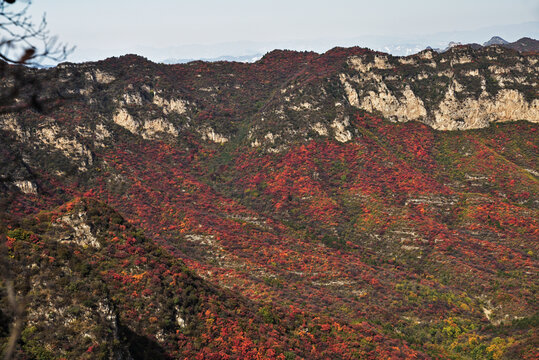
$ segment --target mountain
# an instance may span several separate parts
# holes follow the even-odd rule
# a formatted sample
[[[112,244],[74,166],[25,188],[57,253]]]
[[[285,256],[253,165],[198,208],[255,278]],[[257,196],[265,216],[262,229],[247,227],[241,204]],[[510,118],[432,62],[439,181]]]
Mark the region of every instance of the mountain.
[[[498,45],[505,45],[510,43],[498,36],[493,36],[490,40],[484,43],[483,46]]]
[[[428,46],[443,49],[452,41],[463,43],[482,43],[491,38],[494,34],[511,41],[527,36],[534,38],[538,38],[539,21],[518,24],[510,24],[465,30],[435,33],[429,32],[425,34],[401,34],[397,36],[379,35],[374,34],[357,36],[351,33],[349,37],[334,38],[330,37],[324,38],[317,37],[313,39],[305,38],[301,39],[276,41],[235,41],[223,43],[199,44],[186,44],[159,48],[146,46],[128,47],[111,49],[78,47],[69,59],[74,62],[81,62],[92,61],[127,53],[136,53],[144,56],[155,62],[164,62],[168,59],[179,59],[179,63],[186,60],[217,59],[226,54],[231,57],[241,57],[253,54],[263,54],[274,49],[291,49],[299,51],[315,51],[320,53],[325,52],[336,46],[349,47],[359,45],[378,51],[386,52],[396,56],[408,56],[419,52]]]
[[[481,45],[477,43],[470,43],[465,45],[471,48],[477,50],[484,46],[499,46],[521,52],[528,52],[539,51],[539,43],[537,40],[529,38],[522,38],[512,43],[506,41],[500,37],[494,36],[488,41]],[[452,48],[456,46],[462,46],[461,42],[455,42],[451,41],[446,48],[442,49],[438,48],[434,49],[430,46],[425,49],[427,50],[433,50],[437,52],[445,52]]]
[[[26,310],[16,354],[20,358],[104,358],[381,359],[394,358],[481,359],[488,358],[533,359],[537,357],[537,293],[539,213],[537,54],[493,46],[479,48],[460,45],[440,54],[429,49],[408,57],[396,57],[362,48],[335,48],[325,53],[275,50],[253,63],[196,61],[185,64],[157,64],[134,54],[85,64],[65,63],[49,70],[7,67],[1,87],[7,91],[21,73],[35,81],[24,85],[13,107],[0,109],[0,237],[1,249],[0,349],[8,344],[9,324],[20,318],[8,299],[9,279]],[[39,81],[42,112],[31,105]]]
[[[539,50],[539,41],[537,40],[525,37],[521,39],[516,41],[516,42],[504,45],[505,47],[521,52],[538,52]]]
[[[213,58],[191,59],[179,59],[171,58],[163,60],[162,63],[167,64],[181,64],[190,62],[195,61],[216,62],[220,61],[237,62],[254,62],[260,59],[264,54],[250,54],[252,55],[234,56],[221,56]]]
[[[338,346],[339,337],[329,333],[321,342],[308,337],[295,340],[290,336],[297,328],[299,322],[312,333],[317,334],[328,319],[314,319],[299,309],[259,305],[239,296],[232,291],[220,289],[195,275],[174,254],[173,250],[167,250],[146,238],[141,230],[133,227],[106,204],[85,197],[74,199],[49,212],[41,212],[37,218],[24,219],[24,227],[7,231],[6,238],[7,251],[10,257],[8,270],[25,291],[24,300],[27,310],[24,318],[28,324],[22,333],[17,357],[91,359],[101,358],[138,359],[194,358],[201,354],[215,358],[229,357],[252,358],[261,353],[271,358],[275,350],[305,358],[310,357],[311,346],[321,346],[317,358],[332,354],[325,347]],[[381,341],[392,341],[368,325],[363,325],[341,331],[358,341],[375,334],[380,340],[369,340],[370,346],[363,354],[369,354],[369,348],[391,355]],[[0,315],[4,318],[9,312],[9,307],[2,298]],[[399,353],[422,357],[416,351],[404,349]],[[196,237],[206,239],[204,235],[192,235],[193,241]]]

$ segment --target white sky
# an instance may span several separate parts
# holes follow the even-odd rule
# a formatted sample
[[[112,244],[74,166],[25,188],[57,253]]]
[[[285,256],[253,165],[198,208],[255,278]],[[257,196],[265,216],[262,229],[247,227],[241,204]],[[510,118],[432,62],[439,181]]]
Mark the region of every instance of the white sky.
[[[450,1],[428,0],[332,0],[328,1],[310,0],[159,0],[152,1],[132,0],[34,0],[30,12],[37,18],[46,11],[50,31],[63,41],[76,46],[82,52],[94,49],[136,49],[144,47],[163,48],[192,44],[209,44],[244,41],[263,42],[273,42],[297,40],[344,39],[372,35],[407,36],[477,29],[492,26],[539,21],[539,0],[454,0]]]

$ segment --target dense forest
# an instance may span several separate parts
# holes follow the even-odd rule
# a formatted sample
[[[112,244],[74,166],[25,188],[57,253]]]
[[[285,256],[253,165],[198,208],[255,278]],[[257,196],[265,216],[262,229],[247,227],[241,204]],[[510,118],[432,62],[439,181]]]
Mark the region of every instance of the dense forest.
[[[457,47],[441,55],[429,50],[404,59],[360,48],[336,48],[324,54],[275,50],[253,64],[227,62],[162,65],[134,55],[81,64],[65,63],[50,69],[25,69],[43,83],[44,112],[28,109],[0,114],[0,232],[2,276],[0,280],[0,349],[5,348],[17,317],[23,319],[15,357],[28,359],[537,359],[539,218],[538,56],[493,46],[484,48]],[[14,284],[16,298],[25,308],[19,316],[9,298],[8,283]],[[33,94],[23,87],[20,99]],[[9,71],[2,85],[9,86]]]

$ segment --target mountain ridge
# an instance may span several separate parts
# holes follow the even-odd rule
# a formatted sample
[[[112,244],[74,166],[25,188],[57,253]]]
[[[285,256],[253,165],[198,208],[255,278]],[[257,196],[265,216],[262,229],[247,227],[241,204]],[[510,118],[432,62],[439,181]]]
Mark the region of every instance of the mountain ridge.
[[[32,108],[0,115],[0,240],[17,260],[16,284],[23,293],[49,295],[30,297],[44,306],[30,306],[31,322],[25,321],[20,356],[53,356],[55,348],[67,356],[92,358],[96,353],[110,359],[115,354],[144,358],[144,347],[159,359],[192,357],[285,359],[348,358],[535,358],[537,331],[538,207],[539,201],[537,120],[530,104],[537,104],[537,56],[498,47],[478,49],[458,45],[443,55],[429,50],[405,59],[360,48],[335,48],[325,54],[274,50],[253,64],[229,62],[159,65],[135,54],[83,64],[62,64],[53,69],[28,69],[44,83],[42,97],[59,98],[41,113]],[[40,273],[61,294],[82,286],[79,295],[109,306],[123,327],[117,348],[109,346],[114,333],[111,322],[93,314],[91,304],[63,294],[59,299],[39,281],[25,285],[25,271]],[[13,319],[5,291],[0,292],[0,318]],[[92,331],[72,347],[67,340],[78,326]],[[44,313],[54,313],[59,326],[46,333]],[[91,282],[81,283],[84,274],[111,287],[108,293]],[[33,88],[21,89],[20,104],[31,98]],[[0,328],[0,345],[7,342],[7,329]]]

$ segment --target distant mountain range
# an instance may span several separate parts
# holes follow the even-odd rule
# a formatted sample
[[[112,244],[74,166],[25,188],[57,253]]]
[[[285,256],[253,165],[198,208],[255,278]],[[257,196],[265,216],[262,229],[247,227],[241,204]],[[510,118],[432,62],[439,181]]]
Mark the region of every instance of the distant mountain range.
[[[524,37],[516,41],[511,43],[498,36],[493,36],[490,40],[486,42],[481,45],[476,43],[464,44],[475,49],[478,49],[482,47],[493,46],[500,46],[511,49],[521,52],[535,52],[539,51],[539,41],[528,37]],[[463,44],[459,42],[450,42],[445,49],[434,49],[430,47],[426,49],[431,49],[438,52],[444,52],[456,46],[462,46]]]
[[[340,38],[335,37],[306,39],[288,39],[260,41],[247,40],[216,43],[181,43],[160,47],[155,47],[150,45],[130,46],[114,48],[90,48],[78,46],[76,50],[69,58],[69,62],[80,62],[95,61],[109,57],[132,53],[138,54],[158,63],[182,63],[196,60],[219,61],[223,60],[247,62],[259,54],[264,54],[275,49],[286,49],[300,51],[312,51],[323,53],[336,46],[345,47],[361,46],[377,51],[385,52],[395,56],[406,56],[418,53],[429,46],[444,49],[450,41],[459,42],[463,44],[475,43],[480,44],[495,35],[512,42],[523,37],[539,39],[539,21],[522,23],[492,26],[477,29],[421,34],[401,34],[397,35],[365,34],[352,34],[348,37]]]
[[[497,45],[512,49],[521,52],[530,52],[539,51],[539,41],[528,37],[524,37],[512,43],[507,41],[499,36],[494,36],[490,39],[482,44],[474,43],[462,44],[464,43],[453,41],[449,42],[445,48],[435,48],[428,46],[426,49],[430,49],[440,53],[447,51],[453,47],[465,45],[472,47],[474,49],[479,49],[483,47]],[[215,62],[224,61],[250,63],[257,61],[263,57],[263,53],[255,53],[253,54],[238,56],[227,55],[215,57],[195,58],[168,58],[160,62],[166,64],[181,64],[196,61]],[[418,44],[401,44],[399,45],[388,45],[376,50],[399,56],[406,56],[416,54],[424,50],[425,48]]]
[[[249,63],[254,62],[262,58],[264,54],[260,53],[255,54],[240,56],[234,56],[226,55],[217,57],[203,58],[199,59],[191,58],[182,59],[184,58],[169,58],[162,61],[162,63],[167,64],[175,64],[188,63],[194,61],[216,62],[221,61],[240,62],[244,62]]]

